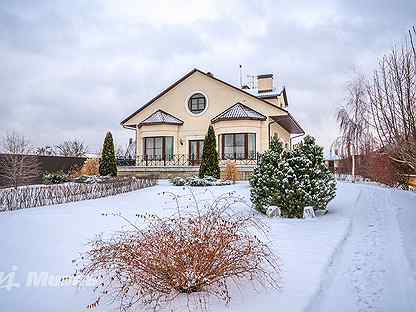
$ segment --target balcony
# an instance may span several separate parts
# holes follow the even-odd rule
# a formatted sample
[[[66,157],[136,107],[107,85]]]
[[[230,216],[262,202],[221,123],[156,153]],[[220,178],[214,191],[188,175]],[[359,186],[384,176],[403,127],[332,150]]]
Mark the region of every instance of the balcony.
[[[170,155],[139,155],[136,160],[133,158],[117,158],[117,165],[120,167],[175,167],[199,167],[201,160],[194,155],[180,154],[174,154]],[[229,160],[235,161],[238,165],[242,165],[255,166],[260,158],[262,154],[256,153],[249,155],[235,153],[231,154],[223,154],[220,160],[220,165],[224,165]]]

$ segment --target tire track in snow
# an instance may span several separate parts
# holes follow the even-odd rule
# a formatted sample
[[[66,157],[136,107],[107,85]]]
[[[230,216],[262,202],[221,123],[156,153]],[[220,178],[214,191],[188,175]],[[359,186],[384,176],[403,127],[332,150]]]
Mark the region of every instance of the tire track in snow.
[[[313,311],[317,310],[323,297],[325,292],[328,288],[333,283],[334,271],[339,265],[338,264],[343,254],[345,246],[351,235],[352,229],[352,221],[350,220],[347,230],[345,231],[343,239],[338,244],[328,262],[327,267],[324,273],[318,289],[315,294],[310,301],[306,306],[304,310],[307,311]],[[354,211],[358,203],[362,194],[362,190],[359,190],[358,194],[352,206]]]
[[[362,240],[358,242],[352,257],[351,279],[358,309],[358,311],[376,311],[380,310],[380,302],[384,291],[383,280],[383,274],[385,273],[384,262],[384,247],[382,235],[385,223],[385,219],[384,214],[380,211],[382,207],[386,207],[386,199],[384,194],[375,196],[375,192],[365,192],[359,204],[355,209],[367,209],[366,227],[361,227]]]
[[[371,186],[356,185],[361,191],[355,205],[349,209],[342,207],[339,213],[349,216],[352,223],[351,232],[340,251],[330,266],[322,284],[325,287],[306,310],[317,311],[416,311],[416,297],[414,293],[416,285],[410,265],[406,256],[402,236],[397,217],[397,207],[392,201],[392,190]]]

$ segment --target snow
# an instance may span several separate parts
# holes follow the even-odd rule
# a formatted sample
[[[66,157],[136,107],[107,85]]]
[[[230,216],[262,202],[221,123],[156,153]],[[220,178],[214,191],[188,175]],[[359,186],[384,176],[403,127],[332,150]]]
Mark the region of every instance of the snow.
[[[208,308],[212,311],[286,311],[319,310],[323,311],[344,310],[416,310],[416,304],[410,293],[415,290],[416,254],[416,235],[414,229],[416,225],[416,194],[373,186],[347,183],[338,183],[337,197],[330,202],[328,215],[306,220],[292,220],[263,217],[270,226],[269,244],[278,255],[282,264],[282,289],[252,289],[249,284],[232,291],[232,300],[228,306],[212,300]],[[68,310],[81,311],[96,299],[91,287],[76,288],[69,282],[62,286],[54,284],[54,279],[71,275],[76,270],[72,260],[78,257],[86,248],[85,244],[97,235],[108,235],[127,226],[119,217],[102,217],[103,213],[121,213],[129,219],[135,219],[134,214],[146,212],[166,216],[174,211],[174,204],[157,194],[168,190],[177,193],[188,192],[181,187],[172,186],[165,180],[157,186],[106,198],[0,213],[0,246],[2,253],[0,260],[0,310],[17,311],[45,311]],[[242,182],[235,185],[194,189],[199,199],[211,198],[210,193],[220,194],[233,190],[249,199],[249,185]],[[34,287],[39,278],[45,277],[44,287]],[[109,310],[110,306],[102,303],[95,310]]]
[[[360,193],[351,209],[340,209],[336,206],[333,212],[348,217],[352,222],[351,230],[342,248],[336,255],[323,278],[323,285],[321,291],[309,307],[313,311],[406,311],[416,310],[416,297],[414,292],[416,288],[415,272],[416,237],[414,230],[416,223],[416,194],[389,188],[345,183],[341,185],[340,191],[347,193],[358,189]]]

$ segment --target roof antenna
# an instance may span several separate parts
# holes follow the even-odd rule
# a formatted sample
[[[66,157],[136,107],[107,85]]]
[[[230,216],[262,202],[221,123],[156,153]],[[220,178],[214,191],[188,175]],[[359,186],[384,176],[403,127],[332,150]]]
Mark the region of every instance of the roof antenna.
[[[241,89],[243,85],[242,84],[242,66],[240,63],[239,67],[240,75],[240,87]]]

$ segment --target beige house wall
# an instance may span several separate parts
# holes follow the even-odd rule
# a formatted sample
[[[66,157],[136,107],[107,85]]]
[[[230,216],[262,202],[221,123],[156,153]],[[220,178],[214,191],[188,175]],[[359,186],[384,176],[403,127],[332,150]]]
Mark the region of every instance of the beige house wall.
[[[279,96],[276,98],[265,98],[264,100],[276,106],[282,107],[283,108],[285,107],[285,103],[283,97],[284,96]]]
[[[196,72],[177,85],[150,105],[145,108],[127,121],[124,125],[136,127],[137,155],[143,155],[143,138],[151,136],[174,136],[174,154],[188,154],[189,147],[188,142],[193,139],[203,139],[211,122],[211,119],[236,103],[239,102],[253,109],[266,116],[273,116],[286,114],[286,112],[271,104],[264,102],[198,72]],[[214,124],[214,129],[218,138],[218,134],[230,133],[247,132],[256,133],[256,151],[262,153],[268,148],[269,138],[269,124],[271,120],[269,117],[266,121],[248,120],[221,121]],[[152,114],[159,109],[160,109],[184,121],[183,125],[146,125],[138,128],[137,125]],[[197,92],[203,93],[207,99],[207,108],[204,112],[197,116],[188,111],[188,100],[190,96]],[[273,133],[277,133],[279,138],[285,143],[290,143],[290,135],[287,131],[276,124],[272,122],[271,127]]]

